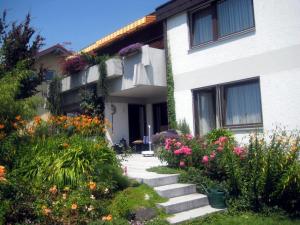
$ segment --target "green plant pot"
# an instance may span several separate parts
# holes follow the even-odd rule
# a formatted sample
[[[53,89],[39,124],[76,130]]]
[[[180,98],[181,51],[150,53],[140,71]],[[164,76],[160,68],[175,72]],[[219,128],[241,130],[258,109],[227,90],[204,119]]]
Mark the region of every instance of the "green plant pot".
[[[208,194],[207,194],[209,202],[210,205],[214,208],[222,209],[226,208],[225,199],[225,192],[221,190],[213,188],[212,189],[208,189]]]

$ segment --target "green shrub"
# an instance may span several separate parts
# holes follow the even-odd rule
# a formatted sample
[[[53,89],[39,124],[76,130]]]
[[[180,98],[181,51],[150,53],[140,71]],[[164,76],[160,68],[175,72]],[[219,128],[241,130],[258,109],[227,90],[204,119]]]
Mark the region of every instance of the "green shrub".
[[[111,181],[112,186],[117,187],[118,183],[113,178],[121,179],[115,174],[119,174],[122,172],[115,154],[113,150],[107,147],[107,143],[102,139],[93,139],[93,140],[77,135],[69,137],[63,136],[55,136],[47,138],[38,138],[31,143],[23,146],[19,151],[19,160],[17,164],[17,168],[14,173],[31,181],[38,186],[42,184],[56,185],[60,187],[69,186],[75,187],[94,179],[101,181]]]
[[[185,134],[189,134],[191,133],[190,128],[185,119],[181,120],[180,119],[177,125],[177,129],[180,131],[182,132],[180,133],[187,135]]]
[[[234,135],[230,130],[226,129],[214,129],[208,133],[205,138],[207,143],[210,144],[214,143],[216,141],[221,137],[227,137],[231,142],[234,141]]]
[[[130,187],[121,192],[117,194],[113,200],[111,205],[109,208],[114,218],[120,218],[131,219],[131,216],[134,211],[134,210],[145,207],[150,208],[156,208],[156,203],[162,202],[166,200],[165,199],[159,196],[153,189],[146,185],[141,185],[137,187]]]

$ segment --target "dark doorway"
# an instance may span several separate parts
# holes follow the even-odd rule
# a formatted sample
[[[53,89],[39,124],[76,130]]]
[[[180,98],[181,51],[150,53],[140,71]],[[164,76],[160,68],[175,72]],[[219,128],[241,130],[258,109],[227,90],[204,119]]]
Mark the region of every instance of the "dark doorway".
[[[168,129],[168,124],[167,103],[165,102],[163,103],[153,104],[153,120],[154,128],[153,126],[154,132],[155,133],[156,133],[164,131]]]
[[[142,140],[146,133],[146,117],[145,106],[143,105],[132,104],[128,104],[128,108],[129,126],[129,144],[131,145],[133,141],[140,140]]]

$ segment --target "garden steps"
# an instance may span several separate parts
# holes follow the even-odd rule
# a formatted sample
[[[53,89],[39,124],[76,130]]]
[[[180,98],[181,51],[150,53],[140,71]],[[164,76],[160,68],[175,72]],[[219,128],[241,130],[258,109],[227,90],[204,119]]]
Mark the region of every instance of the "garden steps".
[[[177,224],[190,220],[205,216],[209,214],[217,212],[224,211],[224,209],[219,209],[213,208],[209,205],[208,205],[201,207],[185,211],[173,214],[173,215],[167,218],[167,221],[171,224]]]
[[[147,169],[152,167],[164,165],[155,157],[144,157],[141,155],[134,154],[126,161],[122,163],[126,171],[127,176],[131,178],[136,179],[138,182],[147,184],[152,187],[153,187],[156,192],[163,197],[170,198],[167,202],[157,204],[158,207],[165,209],[166,213],[170,215],[167,219],[170,224],[176,224],[180,223],[196,218],[201,217],[214,212],[222,211],[224,209],[218,209],[212,208],[209,204],[207,196],[202,194],[196,193],[196,185],[192,184],[184,184],[178,183],[179,174],[159,174],[152,172],[148,172]]]
[[[177,197],[171,198],[166,202],[162,203],[158,203],[157,206],[161,208],[164,208],[167,214],[173,214],[189,210],[197,208],[204,206],[205,206],[209,205],[207,196],[202,194],[196,193],[193,194],[185,195]]]
[[[196,185],[194,184],[190,184],[174,183],[176,184],[172,184],[156,187],[154,189],[160,196],[168,198],[172,198],[180,196],[185,195],[196,193]]]

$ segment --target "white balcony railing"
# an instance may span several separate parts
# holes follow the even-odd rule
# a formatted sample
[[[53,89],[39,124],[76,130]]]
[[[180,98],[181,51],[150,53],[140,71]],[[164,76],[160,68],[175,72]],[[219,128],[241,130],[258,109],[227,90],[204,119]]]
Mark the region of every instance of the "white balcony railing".
[[[117,92],[129,89],[140,86],[157,86],[166,87],[166,72],[165,51],[161,49],[152,48],[145,44],[138,52],[122,58],[112,58],[106,61],[107,71],[107,76],[109,83],[109,92]],[[64,92],[81,87],[81,86],[95,82],[99,79],[100,76],[98,68],[98,64],[76,74],[74,74],[64,78],[62,81],[62,92]]]

